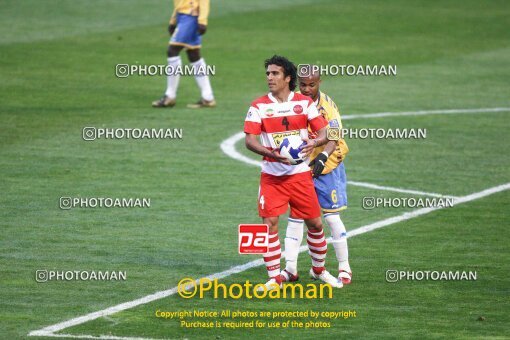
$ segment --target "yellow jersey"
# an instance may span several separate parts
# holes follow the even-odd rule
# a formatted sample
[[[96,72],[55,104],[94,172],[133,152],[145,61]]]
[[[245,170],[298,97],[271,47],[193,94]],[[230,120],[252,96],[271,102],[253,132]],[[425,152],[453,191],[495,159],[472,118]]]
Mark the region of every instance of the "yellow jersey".
[[[338,107],[329,96],[319,90],[319,98],[315,103],[319,112],[329,123],[329,127],[342,129],[342,123]],[[327,174],[333,170],[342,162],[349,151],[349,149],[344,139],[339,139],[335,151],[329,156],[322,174]],[[315,159],[320,153],[324,151],[325,145],[315,148],[310,157],[311,160]],[[309,130],[309,134],[311,138],[315,138],[317,136]]]
[[[185,14],[199,17],[198,18],[198,23],[203,25],[207,25],[207,21],[209,13],[209,8],[210,0],[174,0],[174,10],[170,22],[171,25],[175,25],[177,13]]]

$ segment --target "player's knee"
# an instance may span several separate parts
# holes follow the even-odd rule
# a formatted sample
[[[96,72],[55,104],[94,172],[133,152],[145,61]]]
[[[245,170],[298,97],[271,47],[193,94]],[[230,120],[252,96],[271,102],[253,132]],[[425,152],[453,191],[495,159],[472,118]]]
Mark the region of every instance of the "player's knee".
[[[319,216],[319,218],[308,220],[306,222],[307,227],[309,231],[314,232],[318,232],[322,231],[323,227],[321,218]]]
[[[272,234],[277,233],[278,231],[278,224],[272,221],[265,221],[263,222],[269,226],[269,233]]]
[[[269,233],[272,234],[277,233],[278,231],[278,226],[277,224],[275,225],[269,226]]]
[[[169,58],[178,56],[180,52],[182,49],[182,47],[180,46],[169,45],[167,52],[167,55]]]
[[[188,49],[187,52],[188,58],[190,62],[195,62],[199,60],[200,60],[201,56],[200,55],[200,49]]]
[[[322,228],[322,224],[317,224],[319,225],[312,225],[308,226],[308,230],[312,232],[318,232],[322,231],[323,227]]]
[[[278,218],[264,218],[263,221],[263,223],[269,226],[269,232],[272,234],[278,232]]]

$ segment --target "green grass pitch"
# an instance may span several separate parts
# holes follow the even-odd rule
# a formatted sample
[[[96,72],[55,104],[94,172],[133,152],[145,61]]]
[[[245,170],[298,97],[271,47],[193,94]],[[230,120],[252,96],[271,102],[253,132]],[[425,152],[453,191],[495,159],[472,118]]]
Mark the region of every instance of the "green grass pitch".
[[[344,120],[344,126],[355,128],[427,128],[426,140],[349,140],[350,152],[345,162],[349,180],[462,197],[510,182],[510,20],[510,7],[507,1],[448,1],[238,0],[212,0],[208,31],[204,38],[202,53],[207,63],[217,67],[211,81],[219,106],[206,110],[189,110],[185,105],[199,98],[194,79],[182,77],[175,109],[153,110],[149,104],[164,92],[164,77],[115,78],[115,64],[164,64],[168,34],[165,28],[172,9],[170,0],[82,1],[60,0],[4,0],[0,2],[0,206],[0,339],[28,338],[29,332],[175,287],[184,276],[197,279],[260,258],[237,254],[237,226],[241,223],[259,223],[256,202],[260,170],[227,156],[219,147],[224,140],[241,131],[249,102],[267,91],[262,60],[276,53],[289,57],[294,63],[398,65],[397,77],[324,77],[321,89],[335,100],[344,115],[429,110],[507,108],[499,112],[459,113]],[[393,224],[349,239],[350,259],[354,274],[353,284],[335,291],[332,299],[298,299],[264,300],[199,298],[187,299],[174,295],[58,331],[70,337],[187,339],[282,338],[508,338],[510,321],[509,190],[505,191]],[[178,321],[154,317],[157,309],[168,311],[329,311],[356,310],[356,318],[331,320],[330,328],[186,329]],[[348,231],[414,210],[409,208],[362,210],[362,197],[419,197],[423,196],[367,188],[348,185],[349,209],[341,215]],[[84,126],[142,128],[183,128],[183,140],[101,140],[87,143],[80,138]],[[58,209],[60,196],[83,197],[150,197],[150,209]],[[387,283],[384,275],[387,270],[476,270],[477,281],[406,281]],[[127,281],[56,281],[36,283],[35,270],[126,270]],[[220,279],[223,284],[266,281],[265,269],[259,266]],[[299,266],[303,284],[312,283],[306,275],[310,259],[306,253],[300,255]],[[334,274],[336,263],[331,245],[326,267]],[[235,147],[242,154],[258,160],[239,142]],[[284,218],[279,229],[282,236],[286,224]]]

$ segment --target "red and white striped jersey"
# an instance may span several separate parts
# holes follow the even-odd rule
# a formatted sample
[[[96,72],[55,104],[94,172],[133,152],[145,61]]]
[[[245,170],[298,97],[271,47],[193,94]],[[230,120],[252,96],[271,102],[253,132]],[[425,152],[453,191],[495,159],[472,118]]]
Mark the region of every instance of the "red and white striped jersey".
[[[260,135],[261,144],[269,150],[278,149],[284,138],[290,135],[298,135],[304,138],[308,138],[308,126],[313,131],[317,131],[327,126],[328,122],[318,113],[316,106],[311,98],[299,93],[291,92],[287,102],[279,103],[271,93],[261,97],[252,102],[246,117],[244,127],[244,132],[248,134]],[[310,172],[308,164],[308,160],[297,165],[288,165],[281,163],[270,157],[264,157],[262,164],[262,172],[274,176],[282,176],[293,175],[301,173]]]

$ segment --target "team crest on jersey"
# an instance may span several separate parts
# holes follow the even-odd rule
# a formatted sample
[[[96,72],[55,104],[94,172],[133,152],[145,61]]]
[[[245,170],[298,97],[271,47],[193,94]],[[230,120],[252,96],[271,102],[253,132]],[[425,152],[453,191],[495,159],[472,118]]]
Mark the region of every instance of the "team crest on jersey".
[[[279,148],[284,138],[291,136],[297,135],[298,136],[300,135],[300,131],[299,130],[296,130],[287,132],[279,133],[274,133],[272,134],[273,140],[275,144],[276,148]]]
[[[247,113],[246,119],[250,120],[250,117],[251,119],[254,115],[255,113],[256,115],[256,109],[251,107],[250,107]]]
[[[339,127],[339,123],[337,119],[333,119],[329,121],[330,128],[331,127],[339,128],[337,127]]]
[[[303,107],[300,105],[295,105],[293,108],[294,113],[299,114],[303,113]]]
[[[272,109],[268,109],[265,111],[265,115],[269,117],[272,117],[274,114],[274,110]]]

